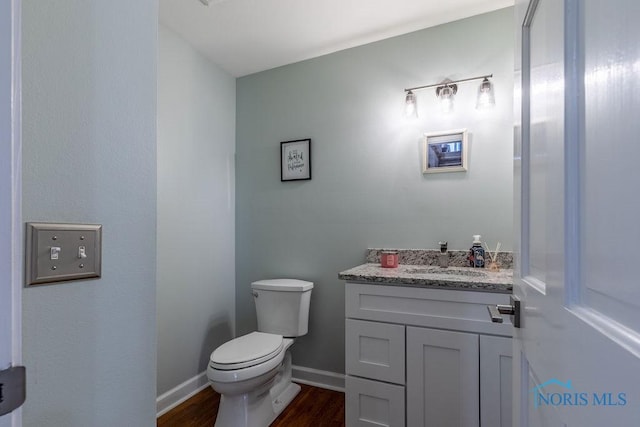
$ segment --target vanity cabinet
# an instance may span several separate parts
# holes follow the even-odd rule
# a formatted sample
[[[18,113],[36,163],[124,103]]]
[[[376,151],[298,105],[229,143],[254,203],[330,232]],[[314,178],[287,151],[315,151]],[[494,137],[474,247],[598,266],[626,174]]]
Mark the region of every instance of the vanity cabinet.
[[[492,304],[508,304],[509,294],[348,283],[346,285],[346,426],[409,426],[488,427],[511,426],[511,326],[507,317],[504,324],[491,324],[486,306]]]

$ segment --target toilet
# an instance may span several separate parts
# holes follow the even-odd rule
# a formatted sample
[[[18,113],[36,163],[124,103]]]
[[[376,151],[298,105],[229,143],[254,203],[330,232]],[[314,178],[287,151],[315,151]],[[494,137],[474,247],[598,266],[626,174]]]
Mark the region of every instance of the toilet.
[[[256,309],[258,330],[234,339],[215,349],[211,355],[207,371],[207,376],[212,388],[221,395],[215,427],[268,427],[300,391],[300,386],[291,382],[291,355],[288,349],[293,345],[295,337],[307,334],[310,298],[313,282],[294,279],[273,279],[253,282],[251,286]]]

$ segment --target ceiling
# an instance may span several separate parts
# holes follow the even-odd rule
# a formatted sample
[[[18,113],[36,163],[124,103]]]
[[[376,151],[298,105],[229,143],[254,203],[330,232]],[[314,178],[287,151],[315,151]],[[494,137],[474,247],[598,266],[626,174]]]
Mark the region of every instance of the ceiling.
[[[513,0],[209,0],[209,6],[202,5],[201,0],[160,0],[160,22],[180,35],[219,66],[232,75],[238,77],[418,30],[513,5]]]

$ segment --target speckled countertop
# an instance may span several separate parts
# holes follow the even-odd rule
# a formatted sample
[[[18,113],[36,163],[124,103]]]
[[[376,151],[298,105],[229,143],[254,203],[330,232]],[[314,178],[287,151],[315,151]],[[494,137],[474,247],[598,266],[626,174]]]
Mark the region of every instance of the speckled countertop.
[[[378,264],[368,263],[343,271],[339,273],[339,279],[351,282],[363,282],[379,284],[459,290],[485,291],[499,293],[511,293],[513,284],[513,271],[504,269],[497,272],[493,272],[486,269],[479,269],[467,267],[461,267],[441,268],[437,266],[407,265],[402,264],[395,268],[383,268]]]
[[[437,251],[431,250],[398,250],[401,264],[396,268],[382,268],[379,263],[379,255],[380,249],[369,249],[366,258],[367,263],[341,272],[338,274],[339,279],[351,282],[443,289],[481,291],[499,293],[511,293],[513,286],[513,269],[505,268],[495,272],[488,269],[465,267],[456,262],[450,263],[450,268],[441,268],[433,263],[437,257]],[[511,253],[506,253],[500,261],[511,267]]]

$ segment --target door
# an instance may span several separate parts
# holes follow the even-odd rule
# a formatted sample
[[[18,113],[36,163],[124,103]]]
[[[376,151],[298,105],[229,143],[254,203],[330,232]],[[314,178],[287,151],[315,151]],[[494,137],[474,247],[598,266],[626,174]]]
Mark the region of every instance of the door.
[[[480,335],[480,426],[485,427],[510,427],[514,426],[512,419],[512,339],[504,337]]]
[[[479,336],[475,334],[407,326],[406,330],[407,378],[407,426],[412,427],[423,426],[478,427],[480,423],[479,408]]]
[[[19,74],[19,0],[0,0],[0,371],[20,363],[20,340],[21,336],[20,325],[21,258],[20,197],[20,119]],[[0,427],[21,426],[19,410],[0,417]],[[9,399],[0,389],[0,397],[6,403]],[[3,385],[4,393],[8,392]]]
[[[514,330],[514,425],[525,427],[552,426],[623,426],[640,425],[640,286],[636,265],[640,236],[640,200],[638,188],[640,184],[640,39],[637,28],[640,21],[640,3],[636,0],[516,0],[516,81],[521,81],[521,91],[516,90],[515,169],[517,250],[514,295],[523,301],[522,328]]]

